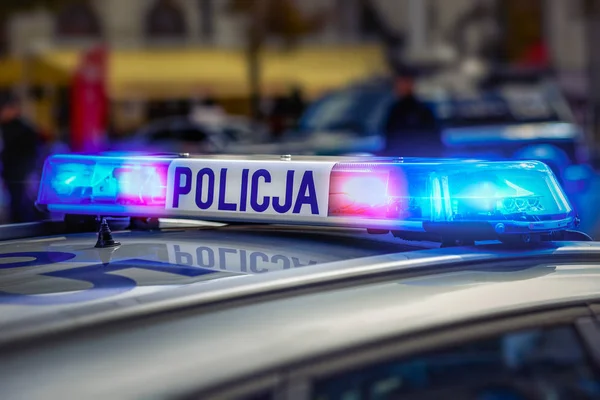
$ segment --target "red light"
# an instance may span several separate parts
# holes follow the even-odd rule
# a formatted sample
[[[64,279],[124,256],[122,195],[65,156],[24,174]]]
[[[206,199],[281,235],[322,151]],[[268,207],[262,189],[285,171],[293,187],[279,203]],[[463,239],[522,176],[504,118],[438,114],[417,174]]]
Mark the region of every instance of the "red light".
[[[142,203],[146,204],[159,203],[164,203],[166,196],[166,172],[154,166],[148,166],[134,165],[119,168],[115,170],[114,175],[118,182],[119,188],[119,197],[129,203]]]
[[[386,213],[389,200],[388,191],[388,174],[378,174],[359,172],[333,172],[331,177],[329,201],[329,211],[331,215],[367,215],[371,216],[384,217]]]
[[[358,176],[348,178],[342,185],[344,194],[348,196],[349,200],[361,205],[367,205],[372,207],[384,205],[386,204],[388,199],[387,192],[387,180],[377,176]]]

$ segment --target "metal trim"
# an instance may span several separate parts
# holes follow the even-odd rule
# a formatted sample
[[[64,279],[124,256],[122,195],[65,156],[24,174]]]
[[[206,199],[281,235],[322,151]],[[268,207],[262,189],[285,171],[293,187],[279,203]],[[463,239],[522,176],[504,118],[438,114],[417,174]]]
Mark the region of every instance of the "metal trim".
[[[63,221],[43,221],[41,222],[37,222],[16,224],[0,225],[0,241],[4,241],[38,237],[62,234],[65,233],[65,227]]]

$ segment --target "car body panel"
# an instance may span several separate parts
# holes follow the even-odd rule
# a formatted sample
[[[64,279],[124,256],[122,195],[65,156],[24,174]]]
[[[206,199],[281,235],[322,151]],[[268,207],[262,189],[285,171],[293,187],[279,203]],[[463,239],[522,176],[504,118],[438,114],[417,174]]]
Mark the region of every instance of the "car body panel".
[[[123,325],[119,330],[79,341],[66,338],[48,345],[32,346],[3,357],[0,384],[8,398],[19,396],[29,398],[61,396],[65,394],[89,397],[90,392],[99,397],[134,398],[163,395],[175,391],[201,388],[257,374],[257,366],[265,370],[301,360],[394,336],[422,331],[451,324],[547,307],[584,302],[600,299],[600,263],[538,262],[533,259],[529,267],[516,269],[494,269],[475,264],[470,268],[438,274],[401,279],[392,278],[384,282],[303,294],[203,313],[192,313],[176,318],[129,326]],[[317,269],[330,270],[332,264],[318,266],[313,270],[291,270],[244,278],[249,280],[282,279],[286,276],[313,274]],[[547,253],[562,252],[569,254],[600,250],[598,244],[580,246],[575,244],[547,249]],[[465,257],[488,257],[495,254],[494,246],[480,252],[467,249],[457,250]],[[110,385],[96,377],[98,373],[108,369],[112,372]],[[55,360],[61,360],[61,368],[47,369]],[[450,251],[442,248],[437,254]],[[386,259],[393,260],[397,255],[391,255]]]
[[[526,143],[542,143],[568,141],[574,141],[578,143],[582,143],[584,138],[583,133],[580,128],[574,124],[562,122],[550,122],[546,123],[528,123],[503,126],[487,126],[456,128],[452,128],[444,130],[442,139],[445,145],[451,148],[477,146],[484,144],[489,145],[514,143],[514,145]]]
[[[259,228],[248,230],[224,227],[219,229],[175,229],[158,232],[120,232],[113,235],[122,244],[117,248],[95,249],[97,234],[90,233],[0,242],[0,326],[5,328],[22,320],[56,311],[63,311],[85,304],[128,304],[128,300],[147,294],[191,284],[201,284],[209,281],[249,274],[262,274],[280,270],[300,268],[319,264],[396,252],[405,249],[419,249],[369,237],[350,247],[349,239],[338,236],[288,232],[273,229],[257,234]]]
[[[38,295],[18,296],[17,299],[29,300],[17,304],[13,301],[0,306],[2,311],[0,343],[30,334],[39,335],[48,330],[68,329],[105,320],[125,319],[190,306],[195,306],[271,293],[347,280],[353,280],[393,273],[406,273],[428,275],[468,263],[498,262],[508,260],[535,260],[545,257],[575,259],[582,256],[600,260],[600,245],[595,242],[564,243],[560,245],[550,244],[532,249],[511,249],[499,244],[460,248],[442,248],[427,250],[413,250],[401,244],[393,245],[394,238],[384,237],[368,244],[370,235],[364,235],[350,240],[356,244],[356,239],[362,239],[363,250],[359,250],[332,245],[322,247],[324,251],[342,251],[345,255],[338,261],[328,262],[341,254],[332,254],[329,259],[319,258],[312,252],[311,257],[324,262],[307,268],[291,268],[273,272],[248,275],[221,272],[197,276],[181,276],[182,271],[197,270],[198,266],[181,265],[176,253],[165,256],[169,263],[159,265],[160,271],[151,271],[156,265],[142,259],[132,262],[123,262],[123,258],[117,254],[114,258],[115,263],[100,267],[95,259],[91,264],[96,267],[87,276],[76,271],[89,271],[90,263],[64,263],[60,267],[45,266],[46,273],[71,270],[78,282],[69,282],[69,285],[84,284],[109,274],[117,274],[132,279],[120,287],[88,289],[78,293],[58,293],[58,300],[65,298],[69,301],[56,301],[56,297],[44,299]],[[28,271],[16,276],[29,282],[29,287],[43,284],[36,274],[41,271]],[[64,289],[64,274],[62,280],[54,276],[45,289]],[[508,280],[524,278],[518,270],[511,275],[509,270],[498,276]],[[279,250],[277,255],[293,257],[294,252],[298,253],[306,242],[297,241],[297,249],[287,254]],[[127,246],[140,249],[154,242],[137,240]],[[239,252],[248,252],[254,247],[251,242],[238,247]],[[196,247],[206,251],[211,242],[203,241],[202,245]],[[165,267],[175,269],[175,273],[165,273]],[[235,245],[229,243],[220,248],[232,249]],[[367,256],[369,246],[377,255]],[[10,276],[7,283],[21,283]],[[172,246],[186,246],[182,241],[178,241]],[[443,283],[438,290],[443,291]],[[264,247],[261,252],[267,254]]]

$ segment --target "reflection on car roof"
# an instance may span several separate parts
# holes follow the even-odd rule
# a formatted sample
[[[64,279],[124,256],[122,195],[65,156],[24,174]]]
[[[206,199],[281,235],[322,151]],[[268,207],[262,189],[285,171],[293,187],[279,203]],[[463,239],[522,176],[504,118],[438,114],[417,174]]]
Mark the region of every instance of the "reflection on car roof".
[[[234,376],[247,376],[256,373],[257,364],[266,370],[294,360],[343,350],[350,346],[374,341],[395,335],[419,332],[452,323],[496,316],[514,310],[538,309],[559,301],[584,301],[600,296],[600,286],[596,282],[600,272],[598,265],[540,262],[535,266],[510,270],[480,269],[476,266],[433,276],[388,279],[384,282],[304,293],[257,302],[249,302],[243,306],[221,307],[219,312],[193,312],[176,319],[163,319],[149,323],[127,326],[116,333],[92,338],[86,344],[86,350],[95,357],[82,357],[80,343],[63,340],[39,353],[24,351],[4,361],[6,372],[0,379],[4,389],[35,392],[41,388],[59,390],[58,382],[64,382],[70,377],[74,383],[68,387],[71,392],[110,394],[115,393],[124,398],[161,394],[168,387],[191,385],[197,388],[218,384]],[[93,374],[99,365],[110,365],[115,377],[108,386],[102,380],[84,380],[79,378]],[[69,362],[49,375],[37,358],[58,355]],[[597,244],[584,247],[574,244],[564,247],[570,252],[592,249],[597,253],[600,249]],[[148,353],[156,360],[170,360],[163,363],[141,364],[134,361],[146,359]],[[272,274],[298,275],[307,269]],[[253,281],[271,278],[267,275],[247,277]],[[36,376],[36,385],[25,384]],[[136,374],[130,374],[132,365],[136,368]],[[148,383],[146,376],[157,376]],[[22,365],[28,365],[27,374],[22,369]],[[491,257],[494,246],[488,248]],[[126,353],[128,357],[114,357]]]

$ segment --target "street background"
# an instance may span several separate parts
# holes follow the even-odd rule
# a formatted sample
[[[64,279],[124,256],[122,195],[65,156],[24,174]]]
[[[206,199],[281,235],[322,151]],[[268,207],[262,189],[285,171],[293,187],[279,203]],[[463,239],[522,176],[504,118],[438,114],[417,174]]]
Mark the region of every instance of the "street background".
[[[457,71],[467,76],[502,67],[539,71],[557,85],[585,138],[583,145],[590,155],[585,162],[596,172],[600,163],[600,54],[595,45],[600,39],[600,0],[72,0],[1,0],[0,5],[0,89],[14,91],[22,101],[23,115],[35,126],[44,142],[43,156],[54,152],[116,149],[146,127],[169,118],[184,117],[211,124],[233,124],[244,127],[225,134],[238,141],[237,151],[257,152],[250,144],[261,135],[260,149],[267,143],[278,143],[289,135],[311,103],[326,95],[359,82],[389,77],[399,59],[417,66],[417,70],[429,68]],[[570,196],[582,219],[581,229],[599,239],[600,230],[600,179],[595,172],[586,177],[586,191]],[[8,197],[5,191],[0,199],[0,222],[8,222]],[[32,176],[31,187],[37,186]],[[335,113],[331,108],[322,112]]]

